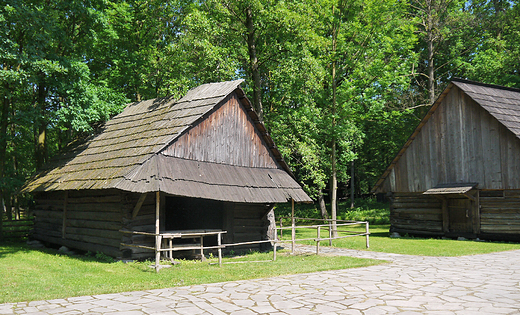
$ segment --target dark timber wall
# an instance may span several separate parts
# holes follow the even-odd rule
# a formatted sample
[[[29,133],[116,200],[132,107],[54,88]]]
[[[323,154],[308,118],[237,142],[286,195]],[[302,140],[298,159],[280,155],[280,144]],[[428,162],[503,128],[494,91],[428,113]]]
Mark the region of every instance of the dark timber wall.
[[[93,190],[89,191],[64,191],[39,193],[35,197],[35,220],[33,238],[39,240],[82,250],[95,252],[99,251],[111,256],[119,257],[123,254],[120,250],[122,221],[123,210],[120,193],[115,190]]]
[[[466,197],[449,196],[447,206],[450,210],[448,214],[447,225],[448,232],[443,230],[443,219],[442,202],[433,196],[420,193],[394,193],[391,197],[391,232],[406,233],[417,235],[442,236],[450,236],[457,235],[457,231],[466,227],[452,223],[455,221],[460,222],[460,218],[457,218],[457,208],[462,208],[460,212],[463,217],[469,201]],[[478,231],[473,235],[482,239],[501,240],[520,240],[520,190],[480,190],[478,199],[479,205],[478,214],[466,213],[468,225],[474,222],[478,225],[474,230]]]
[[[406,233],[422,235],[442,235],[442,229],[443,225],[441,201],[433,196],[427,196],[420,193],[394,193],[391,198],[390,216],[391,220],[391,232]]]
[[[125,247],[120,243],[155,247],[155,241],[151,236],[125,234],[119,231],[123,230],[155,233],[155,194],[148,194],[134,219],[132,213],[141,195],[115,190],[84,190],[84,191],[52,192],[39,193],[35,197],[35,221],[33,238],[46,242],[92,252],[102,252],[113,257],[120,258],[142,259],[152,257],[154,251],[146,249]],[[188,215],[189,224],[185,226],[175,226],[175,229],[218,228],[228,231],[224,238],[224,243],[232,243],[265,240],[269,223],[266,216],[273,206],[268,204],[258,204],[232,203],[190,198],[180,198],[186,201],[187,206],[181,209],[184,212],[193,211],[192,215]],[[161,201],[161,231],[165,228],[165,199],[164,195]],[[259,249],[263,246],[256,244],[232,248],[228,250]],[[216,218],[210,217],[216,213],[206,211],[216,204],[222,209]],[[220,226],[204,226],[212,222]]]
[[[481,232],[483,238],[494,239],[503,239],[520,240],[520,190],[497,190],[493,191],[480,191],[480,204]]]

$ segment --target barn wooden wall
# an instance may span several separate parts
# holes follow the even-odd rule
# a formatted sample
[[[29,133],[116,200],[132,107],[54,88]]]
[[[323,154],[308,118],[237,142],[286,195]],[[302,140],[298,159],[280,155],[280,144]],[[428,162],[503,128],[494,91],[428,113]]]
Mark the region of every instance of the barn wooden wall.
[[[466,95],[458,88],[454,86],[403,154],[385,181],[383,191],[418,192],[425,191],[441,183],[458,183],[477,182],[479,189],[516,189],[520,187],[520,140],[516,137],[488,113]]]
[[[99,251],[114,257],[121,257],[120,245],[121,241],[121,225],[122,211],[121,194],[115,190],[91,190],[86,193],[82,191],[72,191],[66,192],[58,191],[35,194],[35,220],[33,238],[43,241],[75,248],[82,250],[95,252]],[[63,218],[65,209],[66,222],[65,227],[65,237],[63,237]]]
[[[253,167],[280,168],[259,134],[238,98],[234,92],[224,100],[224,104],[211,113],[208,118],[203,120],[177,139],[174,143],[163,152],[165,155],[189,159],[240,166]]]
[[[88,191],[51,192],[41,193],[35,196],[35,220],[33,237],[39,240],[91,252],[101,252],[117,258],[140,259],[153,257],[154,251],[145,249],[122,247],[121,243],[154,247],[155,239],[149,236],[125,234],[119,231],[123,230],[155,233],[155,194],[148,194],[135,218],[132,217],[132,212],[139,199],[140,194],[110,190],[93,190]],[[269,222],[266,217],[267,212],[272,209],[273,205],[263,204],[225,203],[222,229],[229,231],[224,237],[224,243],[232,243],[263,240],[266,235]],[[260,249],[262,245],[248,245],[239,247],[231,247],[227,250]],[[65,207],[66,224],[65,231],[65,238],[63,238],[63,221]],[[160,202],[164,205],[164,197]]]
[[[520,190],[498,190],[494,191],[480,191],[480,206],[481,232],[489,234],[520,234]]]
[[[124,230],[131,231],[155,233],[156,211],[156,202],[154,193],[148,193],[135,218],[132,217],[133,210],[138,202],[141,195],[139,194],[127,192],[122,192],[122,227]],[[140,235],[125,234],[122,235],[121,243],[128,244],[155,247],[155,237]],[[153,250],[131,247],[124,247],[123,250],[125,258],[140,259],[151,258],[154,254]]]
[[[428,195],[424,195],[421,193],[394,193],[391,198],[390,214],[391,226],[391,232],[408,233],[434,235],[442,235],[443,220],[442,217],[442,205],[438,198]]]

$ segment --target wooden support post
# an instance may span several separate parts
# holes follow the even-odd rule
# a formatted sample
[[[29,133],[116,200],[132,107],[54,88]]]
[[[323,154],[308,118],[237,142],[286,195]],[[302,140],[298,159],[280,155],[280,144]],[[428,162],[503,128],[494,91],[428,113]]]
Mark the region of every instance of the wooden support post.
[[[474,233],[476,234],[480,234],[480,225],[481,221],[480,214],[480,194],[478,189],[476,192],[476,200],[473,206],[474,208]]]
[[[204,261],[205,257],[204,258],[203,245],[204,247],[203,240],[203,236],[201,236],[200,239],[200,249],[201,261]]]
[[[160,232],[160,224],[159,226],[160,219],[159,221],[160,213],[160,191],[156,192],[156,213],[155,232],[156,236],[155,253],[155,266],[156,272],[158,272],[160,267],[160,256],[161,238],[159,234]]]
[[[317,233],[316,250],[316,255],[319,255],[320,243],[320,230],[321,226],[318,226],[317,229]]]
[[[292,230],[291,228],[292,234],[291,236],[292,244],[291,254],[294,254],[295,248],[295,228],[294,207],[294,199],[291,199],[291,204],[292,208],[291,213],[291,218]]]
[[[221,238],[222,233],[218,233],[217,236],[218,252],[218,256],[219,266],[222,266],[222,251],[221,247],[220,247],[222,243]]]
[[[448,206],[448,202],[447,198],[443,196],[441,201],[442,203],[442,228],[444,233],[450,232],[449,231],[449,217]]]
[[[370,223],[366,222],[366,247],[368,250],[369,246],[369,224]]]
[[[278,239],[277,234],[277,229],[275,225],[275,237],[273,247],[273,261],[276,261],[276,257],[277,243]],[[281,230],[280,231],[281,233]]]
[[[173,239],[171,238],[169,238],[169,257],[171,262],[173,263],[173,249],[172,251]]]
[[[68,191],[65,191],[64,201],[63,206],[63,213],[62,232],[62,238],[65,239],[66,237],[67,216],[67,212],[68,196]]]

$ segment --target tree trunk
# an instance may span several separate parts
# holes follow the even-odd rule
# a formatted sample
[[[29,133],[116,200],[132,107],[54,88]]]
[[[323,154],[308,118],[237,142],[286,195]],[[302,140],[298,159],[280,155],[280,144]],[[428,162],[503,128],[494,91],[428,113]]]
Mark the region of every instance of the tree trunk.
[[[332,223],[333,237],[337,237],[337,227],[336,223],[337,217],[337,180],[336,157],[336,144],[334,141],[332,149],[332,165],[331,188],[331,207]]]
[[[10,88],[8,84],[4,84],[3,99],[1,112],[0,119],[0,179],[5,181],[5,176],[7,156],[7,134],[10,104],[9,89]],[[0,198],[2,198],[2,204],[0,216],[0,241],[3,237],[2,228],[3,217],[5,206],[3,200],[4,197],[7,193],[5,187],[5,183],[0,183]]]
[[[354,198],[355,192],[355,184],[354,180],[355,180],[354,174],[355,176],[354,170],[354,166],[355,164],[353,160],[351,163],[351,180],[350,178],[351,186],[350,199],[351,203],[350,207],[352,210],[355,206],[355,202]]]
[[[45,120],[45,99],[46,93],[45,88],[41,81],[38,87],[38,99],[36,105],[38,109],[39,115],[36,126],[36,133],[35,154],[36,168],[40,170],[43,166],[47,158],[46,138],[47,124]]]
[[[427,67],[428,69],[428,89],[430,104],[433,104],[435,101],[435,86],[434,53],[434,35],[433,28],[434,30],[433,12],[432,3],[429,1],[428,5],[426,33],[427,37],[428,61]]]
[[[255,27],[253,21],[253,14],[250,6],[246,10],[246,18],[247,40],[248,49],[250,61],[250,69],[253,81],[253,105],[261,121],[263,120],[263,109],[261,91],[261,81],[258,58],[257,57],[256,43],[255,32]]]
[[[332,227],[332,233],[333,237],[337,237],[337,227],[336,223],[337,217],[337,169],[336,142],[336,136],[335,132],[336,122],[336,117],[337,108],[336,110],[337,102],[336,93],[337,88],[336,77],[336,70],[337,65],[336,60],[337,40],[339,29],[339,24],[338,26],[335,20],[333,23],[332,36],[332,83],[331,81],[332,87],[332,129],[331,161],[331,179],[330,183],[331,187],[331,205]],[[334,7],[333,9],[333,17],[334,15]]]
[[[318,197],[318,201],[320,209],[322,219],[328,219],[328,215],[322,189],[321,191],[320,189]]]
[[[10,193],[6,192],[4,192],[4,197],[5,209],[8,221],[12,221],[13,219],[12,206]]]

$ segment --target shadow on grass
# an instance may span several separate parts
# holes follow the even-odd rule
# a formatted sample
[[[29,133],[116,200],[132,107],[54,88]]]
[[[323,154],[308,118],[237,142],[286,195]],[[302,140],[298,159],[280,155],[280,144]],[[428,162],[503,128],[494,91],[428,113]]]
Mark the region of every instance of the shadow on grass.
[[[9,255],[20,253],[28,254],[34,252],[38,252],[44,254],[55,256],[57,255],[67,257],[81,261],[86,262],[112,263],[117,261],[113,258],[101,253],[94,253],[79,251],[74,250],[74,253],[70,253],[60,252],[57,248],[47,247],[40,248],[34,247],[29,246],[25,241],[18,240],[8,241],[10,240],[5,240],[0,242],[0,259],[5,257]]]
[[[2,258],[8,255],[9,255],[21,252],[25,253],[29,253],[32,249],[27,246],[23,241],[15,240],[17,241],[9,240],[3,240],[1,241],[0,242],[0,258]]]

